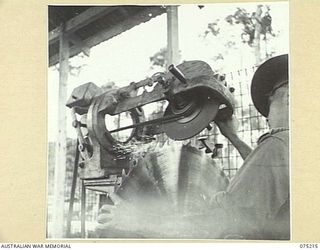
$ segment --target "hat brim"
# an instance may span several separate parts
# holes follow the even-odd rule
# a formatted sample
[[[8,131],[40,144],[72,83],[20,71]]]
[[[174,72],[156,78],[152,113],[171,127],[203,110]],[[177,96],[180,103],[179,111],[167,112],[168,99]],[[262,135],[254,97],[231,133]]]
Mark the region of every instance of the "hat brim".
[[[259,66],[254,75],[252,80],[251,87],[251,95],[253,103],[256,108],[263,116],[267,117],[269,112],[268,95],[278,83],[288,81],[288,54],[277,56],[268,60]]]

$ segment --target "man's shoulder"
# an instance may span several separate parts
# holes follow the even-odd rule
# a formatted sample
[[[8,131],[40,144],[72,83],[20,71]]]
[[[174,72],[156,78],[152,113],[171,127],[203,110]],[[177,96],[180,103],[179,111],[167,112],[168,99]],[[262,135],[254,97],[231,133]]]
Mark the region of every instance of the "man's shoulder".
[[[259,140],[258,145],[252,152],[245,161],[244,165],[249,165],[270,166],[277,166],[288,165],[289,159],[289,138],[288,131],[283,130],[276,132],[271,131],[266,134],[262,135]]]
[[[282,144],[288,147],[289,145],[289,129],[283,128],[280,128],[276,129],[272,129],[268,132],[260,136],[260,137],[258,140],[258,148],[261,144],[262,145],[266,146],[274,144],[276,145],[280,145]]]

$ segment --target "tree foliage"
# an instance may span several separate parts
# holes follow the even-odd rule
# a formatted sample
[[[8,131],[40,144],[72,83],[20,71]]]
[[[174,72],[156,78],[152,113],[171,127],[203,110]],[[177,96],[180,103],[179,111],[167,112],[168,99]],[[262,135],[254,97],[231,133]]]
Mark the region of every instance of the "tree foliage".
[[[167,52],[167,48],[161,48],[161,49],[149,58],[150,59],[151,67],[154,66],[166,67],[165,66],[167,61],[166,56]]]
[[[78,59],[76,60],[77,62],[70,60],[69,61],[69,74],[72,76],[78,77],[81,71],[87,66],[88,66],[87,64],[82,62],[82,59],[85,58],[85,55],[82,53],[79,54],[74,57],[74,58]],[[55,70],[59,71],[59,64],[56,64],[54,67]]]
[[[272,18],[270,14],[270,7],[266,5],[258,5],[256,12],[249,13],[246,9],[242,8],[238,8],[234,13],[225,17],[225,21],[231,25],[241,25],[242,29],[241,40],[251,46],[253,46],[256,32],[259,26],[259,33],[264,36],[264,39],[266,39],[267,34],[274,36],[272,29]],[[204,35],[211,34],[215,36],[219,35],[220,31],[219,20],[215,20],[214,22],[208,24],[207,30],[204,33]]]

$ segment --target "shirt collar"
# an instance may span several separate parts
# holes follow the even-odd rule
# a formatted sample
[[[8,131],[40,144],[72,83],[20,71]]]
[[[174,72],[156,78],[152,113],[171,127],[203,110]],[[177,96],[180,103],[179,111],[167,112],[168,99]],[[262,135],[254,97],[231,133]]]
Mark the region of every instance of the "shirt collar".
[[[268,132],[271,134],[273,134],[284,131],[288,131],[290,129],[285,127],[284,127],[281,127],[277,128],[273,128]]]
[[[258,140],[258,144],[259,144],[264,140],[271,136],[272,135],[276,134],[277,133],[285,131],[289,131],[289,128],[281,127],[277,128],[273,128],[268,132],[260,136],[260,138]]]

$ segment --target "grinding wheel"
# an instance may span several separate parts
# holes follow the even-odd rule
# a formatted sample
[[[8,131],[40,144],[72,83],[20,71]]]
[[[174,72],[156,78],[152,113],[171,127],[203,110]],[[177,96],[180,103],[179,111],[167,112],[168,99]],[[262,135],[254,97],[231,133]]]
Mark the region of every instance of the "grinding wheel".
[[[163,130],[169,138],[176,140],[183,140],[188,139],[198,134],[210,124],[216,116],[218,112],[220,103],[214,98],[203,91],[198,91],[194,90],[192,93],[186,94],[180,98],[185,102],[183,104],[179,103],[179,106],[175,101],[170,102],[164,113],[164,117],[169,116],[183,114],[183,116],[177,120],[167,123],[163,124]]]

